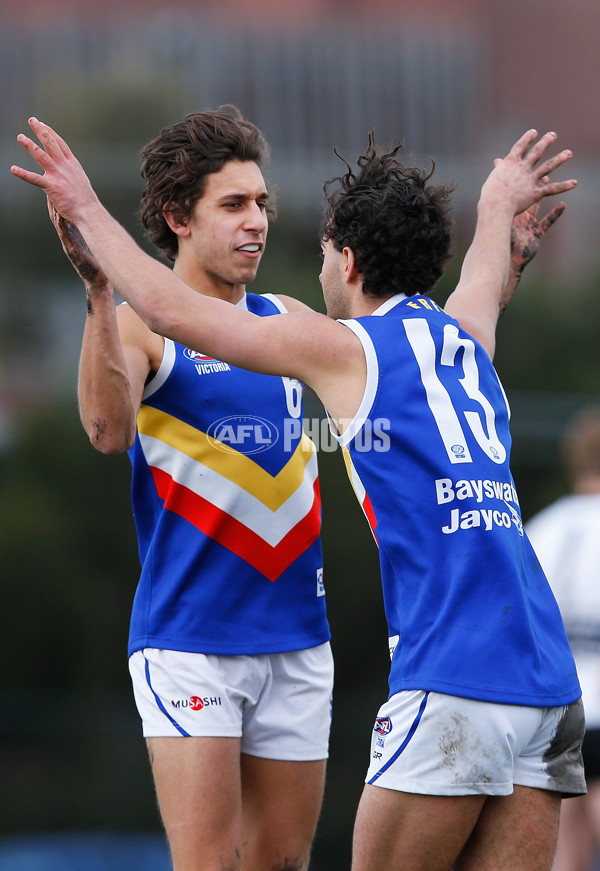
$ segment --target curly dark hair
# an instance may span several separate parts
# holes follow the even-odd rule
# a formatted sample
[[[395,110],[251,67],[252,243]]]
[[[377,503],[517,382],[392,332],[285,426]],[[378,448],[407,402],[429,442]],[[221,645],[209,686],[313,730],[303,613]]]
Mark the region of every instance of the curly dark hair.
[[[336,250],[341,251],[347,246],[353,250],[357,268],[363,280],[363,292],[374,297],[382,297],[401,292],[410,295],[430,292],[442,274],[450,253],[452,237],[452,221],[449,214],[452,186],[428,184],[436,167],[433,160],[430,173],[413,166],[405,166],[397,157],[404,144],[400,144],[387,153],[376,146],[371,131],[366,152],[358,158],[356,171],[344,160],[348,169],[347,174],[325,181],[321,237],[323,241],[331,240]],[[330,192],[331,185],[337,185],[336,189]]]
[[[208,175],[217,172],[230,160],[252,161],[261,167],[267,162],[270,152],[266,139],[257,127],[246,120],[235,106],[223,105],[216,110],[188,114],[182,121],[166,127],[141,150],[142,162],[140,172],[145,181],[140,207],[140,219],[150,239],[171,260],[175,260],[178,251],[177,238],[165,221],[163,211],[166,205],[180,221],[188,218],[197,202],[203,195]],[[270,217],[275,217],[275,208],[270,197],[268,211]]]

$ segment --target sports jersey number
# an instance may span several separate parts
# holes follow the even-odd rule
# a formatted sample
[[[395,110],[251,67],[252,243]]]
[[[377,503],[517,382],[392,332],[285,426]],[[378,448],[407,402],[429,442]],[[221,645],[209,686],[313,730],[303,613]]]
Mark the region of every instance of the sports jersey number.
[[[436,368],[437,350],[426,319],[404,319],[405,331],[419,367],[429,406],[451,463],[469,463],[472,459],[459,416],[449,393],[440,380]],[[497,463],[503,463],[506,457],[506,451],[498,437],[495,426],[495,413],[491,403],[479,388],[479,372],[475,356],[475,345],[471,339],[459,337],[458,329],[452,323],[444,326],[444,336],[439,362],[441,366],[452,367],[467,397],[480,405],[482,411],[460,411],[478,444],[487,456]],[[455,364],[456,353],[463,348],[462,367],[463,377],[459,377],[460,370]],[[485,431],[481,418],[485,418]]]
[[[286,376],[282,376],[282,380],[284,385],[285,391],[287,409],[290,417],[296,419],[300,417],[302,408],[303,386],[301,382],[296,379],[290,378]]]

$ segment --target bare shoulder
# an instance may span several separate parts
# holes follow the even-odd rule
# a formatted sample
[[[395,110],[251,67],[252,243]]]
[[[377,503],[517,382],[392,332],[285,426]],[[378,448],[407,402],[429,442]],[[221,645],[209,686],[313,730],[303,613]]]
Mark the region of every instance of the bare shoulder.
[[[295,298],[284,294],[275,294],[276,298],[284,305],[289,312],[313,311],[310,306]]]
[[[335,420],[352,419],[358,409],[366,381],[366,361],[362,345],[356,334],[341,322],[312,311],[291,313],[288,320],[293,330],[286,331],[286,341],[279,350],[296,370],[296,375],[314,390]]]
[[[120,337],[123,347],[142,353],[148,358],[150,371],[157,371],[162,360],[164,349],[164,338],[151,330],[129,304],[123,303],[118,305],[116,311]]]

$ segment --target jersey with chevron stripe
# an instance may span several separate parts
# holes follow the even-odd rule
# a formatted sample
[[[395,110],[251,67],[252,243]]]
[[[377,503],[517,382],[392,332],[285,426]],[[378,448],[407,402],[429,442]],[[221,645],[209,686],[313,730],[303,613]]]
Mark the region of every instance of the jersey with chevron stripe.
[[[133,470],[132,496],[142,570],[134,601],[128,654],[146,646],[195,652],[227,654],[262,654],[309,648],[328,640],[320,538],[321,509],[316,449],[302,429],[302,385],[292,379],[258,374],[223,363],[166,339],[162,364],[143,394],[135,444],[129,452]],[[285,309],[276,297],[247,294],[240,303],[259,316],[276,315]]]
[[[425,297],[399,295],[384,302],[372,315],[344,322],[361,340],[367,363],[367,384],[358,414],[337,441],[342,445],[350,478],[379,547],[384,599],[392,657],[389,694],[415,688],[492,702],[546,707],[571,703],[581,696],[576,670],[557,605],[522,525],[518,500],[509,465],[511,443],[508,403],[487,352],[435,303]]]

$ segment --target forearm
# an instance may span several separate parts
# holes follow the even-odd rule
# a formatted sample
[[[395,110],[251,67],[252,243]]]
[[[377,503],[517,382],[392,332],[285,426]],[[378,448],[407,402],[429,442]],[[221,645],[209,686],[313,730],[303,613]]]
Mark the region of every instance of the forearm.
[[[132,307],[153,332],[171,337],[173,323],[185,322],[189,314],[188,302],[196,296],[170,269],[145,253],[128,233],[110,214],[97,199],[94,204],[85,209],[77,219],[77,226],[102,270],[119,293]]]
[[[495,349],[495,330],[510,276],[510,242],[512,211],[509,205],[481,199],[478,207],[477,224],[473,241],[465,257],[457,287],[448,299],[445,308],[448,313],[459,321],[464,328],[482,343],[492,357]]]
[[[114,295],[109,284],[100,289],[88,288],[88,311],[79,366],[78,391],[79,414],[82,424],[93,446],[102,453],[122,453],[131,446],[135,437],[136,411],[132,397],[126,362],[120,339],[116,315]]]

